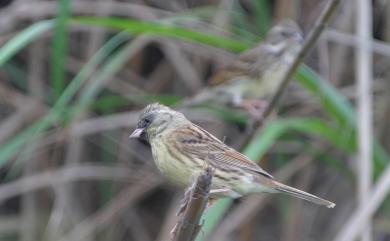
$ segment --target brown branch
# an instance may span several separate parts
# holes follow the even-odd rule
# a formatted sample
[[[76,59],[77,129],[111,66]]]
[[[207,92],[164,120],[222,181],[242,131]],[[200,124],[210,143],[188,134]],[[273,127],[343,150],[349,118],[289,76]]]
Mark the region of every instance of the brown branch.
[[[1,185],[0,190],[0,203],[10,198],[40,189],[48,187],[52,187],[54,188],[67,182],[72,182],[84,180],[102,180],[106,179],[111,180],[122,180],[127,181],[138,180],[139,174],[134,177],[135,173],[133,173],[131,169],[126,168],[122,166],[117,166],[111,167],[91,165],[74,165],[76,166],[62,168],[57,170],[52,170],[43,172],[18,179],[18,180]],[[142,170],[140,174],[145,175]]]
[[[208,200],[212,177],[213,173],[213,170],[209,165],[205,170],[195,181],[192,186],[188,191],[190,191],[190,196],[184,200],[184,211],[179,211],[179,219],[172,232],[173,236],[172,241],[191,241],[195,239],[200,229],[199,221],[206,207]]]

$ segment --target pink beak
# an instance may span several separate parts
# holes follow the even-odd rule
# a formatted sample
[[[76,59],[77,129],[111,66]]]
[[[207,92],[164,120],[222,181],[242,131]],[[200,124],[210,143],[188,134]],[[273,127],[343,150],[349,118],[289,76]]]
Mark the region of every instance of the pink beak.
[[[303,37],[300,35],[302,34],[296,33],[291,37],[292,40],[299,43],[303,43],[304,41]]]
[[[130,138],[139,138],[144,130],[144,128],[136,128],[133,132],[129,137]]]

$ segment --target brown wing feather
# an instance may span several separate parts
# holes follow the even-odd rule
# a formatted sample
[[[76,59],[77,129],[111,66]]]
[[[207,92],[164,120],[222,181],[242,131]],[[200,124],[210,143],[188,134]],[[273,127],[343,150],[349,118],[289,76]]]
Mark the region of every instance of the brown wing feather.
[[[233,160],[231,164],[231,165],[240,167],[241,168],[256,172],[267,177],[272,178],[274,177],[268,173],[255,163],[249,159],[244,155],[232,149],[229,151],[227,151],[222,154],[223,156],[228,157],[232,160]]]
[[[218,168],[225,169],[231,167],[242,169],[260,174],[269,178],[274,178],[260,167],[245,156],[231,148],[206,131],[199,127],[194,125],[195,126],[186,126],[178,129],[173,133],[172,137],[174,137],[172,141],[178,142],[176,146],[181,149],[179,151],[186,155],[191,155],[203,160],[207,160],[214,166]]]
[[[208,81],[208,83],[210,86],[214,86],[226,83],[226,81],[227,81],[237,76],[239,76],[246,72],[242,71],[234,71],[227,69],[223,69],[217,72],[213,75],[211,77]]]
[[[237,56],[237,57],[233,62],[217,72],[209,79],[208,83],[212,86],[223,84],[228,81],[238,76],[247,75],[253,76],[257,78],[262,77],[258,75],[264,72],[271,64],[275,59],[273,56],[274,54],[267,49],[266,43],[263,42],[255,47],[244,52]]]

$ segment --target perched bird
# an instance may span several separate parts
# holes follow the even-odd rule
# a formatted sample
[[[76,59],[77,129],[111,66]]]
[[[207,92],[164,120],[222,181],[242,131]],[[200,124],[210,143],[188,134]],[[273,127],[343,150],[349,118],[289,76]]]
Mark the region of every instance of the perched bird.
[[[217,198],[226,196],[235,198],[252,193],[284,193],[321,205],[331,208],[336,205],[332,202],[322,199],[313,195],[278,182],[268,173],[245,156],[231,148],[203,129],[190,121],[181,113],[161,104],[156,103],[146,106],[141,114],[136,128],[130,136],[130,138],[144,138],[150,143],[154,160],[159,170],[172,181],[177,184],[183,186],[189,186],[195,177],[202,173],[206,164],[214,168],[210,194],[212,198]]]
[[[259,110],[265,108],[264,104],[268,98],[275,93],[289,67],[297,55],[302,46],[303,40],[300,29],[293,21],[285,20],[271,29],[267,35],[264,41],[259,44],[255,47],[239,55],[231,64],[216,72],[210,79],[210,86],[196,95],[192,98],[184,102],[184,106],[190,106],[207,103],[222,105],[230,105],[247,109],[252,114],[259,117]]]

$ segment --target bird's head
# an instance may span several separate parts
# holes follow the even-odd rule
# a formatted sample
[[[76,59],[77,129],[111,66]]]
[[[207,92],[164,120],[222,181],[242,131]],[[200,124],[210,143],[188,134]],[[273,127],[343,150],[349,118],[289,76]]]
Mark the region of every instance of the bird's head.
[[[133,132],[129,137],[132,138],[141,138],[146,140],[150,142],[151,138],[152,138],[159,134],[165,134],[163,133],[176,127],[181,124],[187,122],[187,120],[182,113],[175,111],[168,107],[164,105],[158,103],[154,103],[147,106],[143,109],[140,115],[136,128]]]
[[[270,49],[270,50],[274,52],[278,55],[282,55],[286,51],[294,50],[294,51],[298,49],[302,46],[303,42],[302,32],[296,23],[290,20],[283,20],[283,21],[271,28],[271,29],[267,35],[265,41]]]

